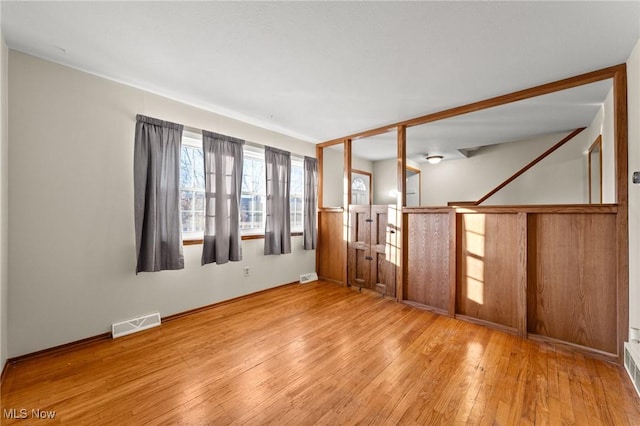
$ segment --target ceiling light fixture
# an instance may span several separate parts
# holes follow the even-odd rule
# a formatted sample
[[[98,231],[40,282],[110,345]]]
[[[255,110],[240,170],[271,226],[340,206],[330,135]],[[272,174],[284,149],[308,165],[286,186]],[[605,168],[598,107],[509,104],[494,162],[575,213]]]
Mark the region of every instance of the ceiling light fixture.
[[[428,155],[424,158],[431,164],[438,164],[443,158],[443,156],[439,155]]]

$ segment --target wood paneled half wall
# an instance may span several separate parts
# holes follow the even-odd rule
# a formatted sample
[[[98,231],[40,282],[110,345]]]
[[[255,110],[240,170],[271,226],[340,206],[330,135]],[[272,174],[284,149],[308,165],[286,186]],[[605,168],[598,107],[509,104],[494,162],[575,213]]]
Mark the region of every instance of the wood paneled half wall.
[[[344,213],[342,208],[321,208],[318,212],[318,234],[316,254],[317,260],[317,272],[320,278],[335,283],[345,284],[346,259],[346,236],[344,235],[343,218]]]
[[[448,214],[441,208],[404,209],[408,220],[403,301],[411,305],[500,329],[525,337],[557,343],[616,362],[620,355],[617,318],[619,290],[617,276],[616,205],[599,206],[540,206],[451,208]],[[454,227],[448,226],[453,216]],[[455,271],[453,284],[451,270]]]

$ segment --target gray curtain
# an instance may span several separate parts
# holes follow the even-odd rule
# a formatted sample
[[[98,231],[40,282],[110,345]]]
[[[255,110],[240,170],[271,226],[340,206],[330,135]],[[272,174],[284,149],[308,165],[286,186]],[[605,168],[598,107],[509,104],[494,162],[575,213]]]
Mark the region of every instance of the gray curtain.
[[[137,115],[134,154],[134,202],[137,260],[136,273],[183,269],[184,264],[180,223],[179,190],[180,155],[183,126],[181,125],[139,115]]]
[[[291,253],[290,223],[290,184],[291,166],[290,153],[288,152],[269,147],[265,147],[266,193],[266,218],[264,255]]]
[[[317,236],[316,218],[317,212],[317,159],[304,156],[304,235],[304,250],[311,250],[316,248]]]
[[[241,190],[243,166],[243,140],[211,132],[203,131],[203,144],[206,198],[205,203],[206,214],[202,260],[202,265],[210,263],[223,264],[229,261],[241,261],[240,208]]]

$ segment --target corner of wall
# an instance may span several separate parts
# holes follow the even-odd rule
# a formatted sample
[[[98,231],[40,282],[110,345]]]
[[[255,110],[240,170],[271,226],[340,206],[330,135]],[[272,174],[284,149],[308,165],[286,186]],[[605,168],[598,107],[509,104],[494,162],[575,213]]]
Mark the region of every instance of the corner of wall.
[[[629,224],[628,228],[629,234],[629,324],[632,327],[640,328],[640,264],[638,264],[637,257],[640,252],[640,185],[631,183],[631,176],[634,171],[640,170],[640,41],[639,39],[627,61],[628,124],[628,153],[629,181],[628,196]]]
[[[628,192],[629,229],[629,325],[640,329],[640,265],[638,261],[638,253],[640,253],[640,185],[631,183],[630,177]],[[639,39],[627,61],[628,124],[628,157],[629,175],[636,171],[640,170],[640,41]]]
[[[8,101],[8,48],[3,37],[0,33],[0,207],[0,328],[0,371],[4,368],[8,355],[8,233]]]

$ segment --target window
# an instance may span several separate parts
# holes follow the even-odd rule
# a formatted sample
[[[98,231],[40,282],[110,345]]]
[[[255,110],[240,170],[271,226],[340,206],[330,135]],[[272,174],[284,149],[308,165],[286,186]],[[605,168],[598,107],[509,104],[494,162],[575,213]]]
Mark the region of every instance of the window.
[[[204,161],[202,147],[202,142],[190,135],[188,136],[184,135],[182,140],[180,164],[180,199],[181,219],[183,239],[187,240],[192,239],[202,239],[204,230],[205,216],[205,192],[204,169]]]
[[[205,197],[204,162],[201,135],[185,132],[182,139],[181,158],[180,185],[182,231],[184,240],[196,240],[203,239],[205,211]],[[240,227],[242,235],[264,235],[266,198],[264,149],[245,145],[244,154],[240,214]],[[295,157],[291,158],[290,203],[291,232],[302,232],[304,223],[303,211],[304,193],[304,172],[302,159]]]
[[[265,225],[265,206],[266,196],[264,151],[250,146],[245,146],[244,153],[242,184],[241,192],[240,223],[240,227],[243,234],[251,234],[264,233]]]
[[[290,202],[290,219],[291,217],[290,227],[292,232],[302,232],[304,225],[303,211],[304,193],[304,169],[302,159],[291,157]]]

